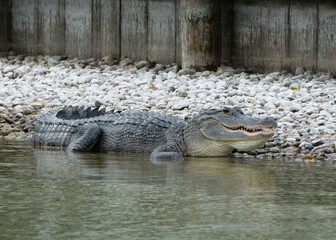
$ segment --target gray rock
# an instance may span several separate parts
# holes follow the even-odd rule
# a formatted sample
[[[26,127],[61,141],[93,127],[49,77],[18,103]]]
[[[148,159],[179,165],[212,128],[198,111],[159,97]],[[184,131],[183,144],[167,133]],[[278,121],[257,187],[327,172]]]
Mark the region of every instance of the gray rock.
[[[167,73],[172,72],[174,73],[178,73],[177,72],[179,69],[180,68],[176,65],[175,65],[171,67],[167,67],[166,70],[163,70]]]
[[[191,75],[195,74],[196,71],[195,70],[186,68],[187,69],[181,69],[178,73],[179,76],[186,75]]]
[[[311,150],[315,147],[313,145],[307,142],[301,142],[299,146],[299,148],[307,150]]]
[[[131,59],[127,58],[126,58],[122,60],[121,60],[119,64],[121,67],[124,67],[128,65],[133,64],[133,61]]]
[[[284,82],[284,87],[288,87],[295,82],[293,80],[289,80]]]
[[[101,59],[105,62],[113,62],[114,60],[113,56],[111,55],[106,55],[108,56],[105,56]]]
[[[323,149],[324,153],[329,154],[334,153],[334,149],[330,147],[325,148]]]
[[[148,67],[149,66],[149,62],[145,60],[141,61],[140,61],[135,64],[135,67],[138,69],[145,68],[143,67]]]
[[[27,63],[32,62],[36,61],[36,57],[32,56],[29,56],[25,57],[24,61],[29,62]]]
[[[297,75],[304,74],[305,70],[302,66],[298,66],[300,67],[297,67],[295,71],[295,75]]]
[[[312,140],[312,145],[316,147],[317,146],[323,145],[325,143],[324,140],[320,139],[318,139],[313,141]]]
[[[160,71],[161,71],[165,69],[165,66],[162,64],[156,64],[152,71],[155,71],[153,72],[158,73]]]
[[[277,147],[272,147],[270,150],[271,153],[279,153],[280,151],[281,150]]]

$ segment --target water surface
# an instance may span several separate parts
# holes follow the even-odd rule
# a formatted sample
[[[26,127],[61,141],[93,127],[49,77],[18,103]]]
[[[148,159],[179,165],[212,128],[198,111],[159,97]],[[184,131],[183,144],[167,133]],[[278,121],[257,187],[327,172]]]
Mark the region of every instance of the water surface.
[[[33,150],[29,142],[0,142],[0,239],[174,239],[336,239],[336,170],[332,164],[314,164],[291,161],[239,159],[229,158],[190,158],[182,163],[154,164],[150,163],[147,156],[140,155],[90,154],[70,154],[59,152]]]

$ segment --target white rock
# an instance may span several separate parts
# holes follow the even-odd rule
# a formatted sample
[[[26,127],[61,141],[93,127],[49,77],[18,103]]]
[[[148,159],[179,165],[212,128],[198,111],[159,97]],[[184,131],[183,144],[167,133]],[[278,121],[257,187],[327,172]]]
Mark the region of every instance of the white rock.
[[[4,72],[5,74],[9,72],[13,72],[17,67],[12,65],[10,65],[6,66],[3,70],[3,74]]]

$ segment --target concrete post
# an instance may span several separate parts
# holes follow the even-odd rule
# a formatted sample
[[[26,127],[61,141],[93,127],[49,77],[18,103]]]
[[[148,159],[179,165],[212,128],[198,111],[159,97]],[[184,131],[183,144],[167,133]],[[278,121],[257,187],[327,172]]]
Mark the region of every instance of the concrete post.
[[[220,1],[216,0],[181,0],[181,25],[182,47],[182,68],[194,68],[198,70],[216,68],[220,63],[221,54],[220,43],[221,39],[220,16],[221,12]]]

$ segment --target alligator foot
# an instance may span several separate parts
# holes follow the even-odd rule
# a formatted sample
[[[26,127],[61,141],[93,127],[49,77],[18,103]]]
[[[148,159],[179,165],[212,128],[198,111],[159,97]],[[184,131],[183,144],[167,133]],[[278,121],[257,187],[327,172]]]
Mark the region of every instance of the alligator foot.
[[[165,161],[183,161],[184,159],[182,155],[176,152],[172,152],[168,146],[164,145],[158,147],[151,153],[150,157],[150,161],[154,163]]]
[[[97,124],[93,123],[94,124],[84,125],[81,128],[71,141],[67,149],[68,152],[81,152],[90,151],[95,145],[99,140],[102,132],[100,128]]]

